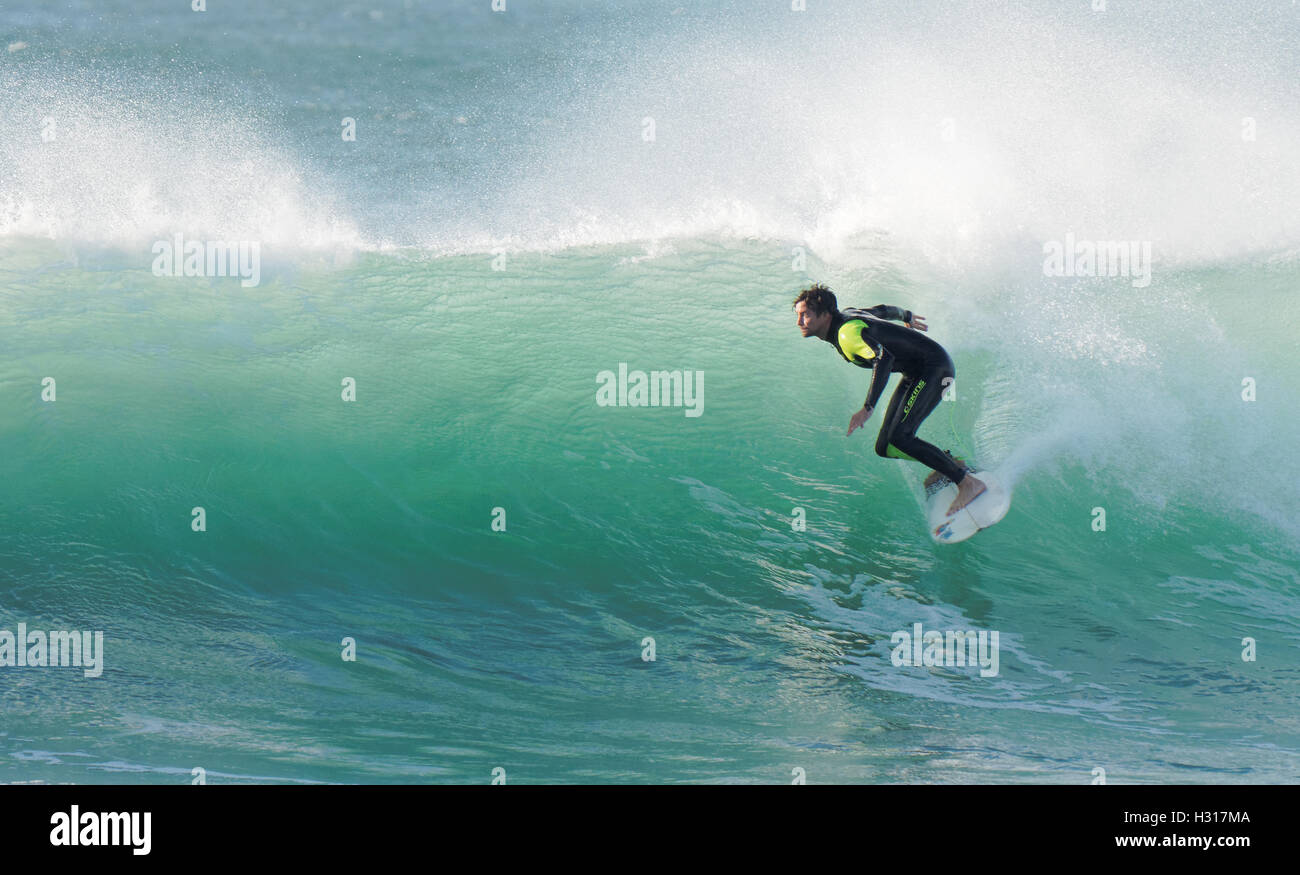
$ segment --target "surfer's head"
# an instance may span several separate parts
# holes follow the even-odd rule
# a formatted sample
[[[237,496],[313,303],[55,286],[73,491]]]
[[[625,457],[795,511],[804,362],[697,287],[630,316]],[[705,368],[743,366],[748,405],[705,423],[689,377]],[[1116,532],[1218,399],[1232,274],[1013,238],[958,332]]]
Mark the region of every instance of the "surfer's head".
[[[801,291],[794,301],[793,306],[797,316],[797,322],[803,336],[816,336],[825,340],[833,315],[838,312],[837,299],[832,291],[820,282]]]

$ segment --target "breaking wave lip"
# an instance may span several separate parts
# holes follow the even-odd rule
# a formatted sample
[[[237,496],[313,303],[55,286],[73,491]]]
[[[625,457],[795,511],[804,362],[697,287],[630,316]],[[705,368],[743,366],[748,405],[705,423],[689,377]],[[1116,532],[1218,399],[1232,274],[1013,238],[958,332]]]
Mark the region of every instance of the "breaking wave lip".
[[[438,256],[638,244],[654,247],[681,238],[759,239],[804,246],[827,261],[851,263],[881,239],[934,263],[958,268],[1022,260],[1044,241],[1072,232],[1082,239],[1148,239],[1163,263],[1193,263],[1297,251],[1300,228],[1286,220],[1300,196],[1300,166],[1292,160],[1300,135],[1287,67],[1255,68],[1211,45],[1224,36],[1184,26],[1204,11],[1167,7],[1122,27],[1183,28],[1188,58],[1170,57],[1114,31],[1118,17],[1072,16],[1042,9],[919,10],[830,10],[795,29],[741,14],[673,35],[648,35],[586,80],[562,106],[535,109],[548,124],[530,124],[534,108],[502,107],[507,126],[483,131],[502,147],[501,159],[458,166],[454,185],[413,179],[416,204],[394,219],[386,190],[357,193],[290,148],[269,113],[257,118],[258,85],[247,81],[235,95],[205,90],[187,68],[142,79],[89,58],[27,60],[0,75],[0,108],[10,122],[0,132],[0,234],[129,246],[177,233],[204,239],[253,240],[284,250],[412,251]],[[1188,59],[1205,55],[1225,62],[1216,80],[1189,72]],[[1260,56],[1276,54],[1293,26],[1281,22]],[[1243,115],[1258,115],[1259,137],[1248,142],[1241,133]],[[1267,15],[1247,22],[1258,33]],[[646,139],[646,118],[658,124]]]
[[[753,33],[724,45],[711,33],[669,45],[653,41],[553,114],[564,122],[519,132],[508,165],[474,180],[484,194],[478,227],[430,225],[414,230],[423,247],[452,254],[503,248],[544,249],[652,241],[708,235],[796,242],[833,261],[852,258],[863,237],[881,236],[947,267],[1001,266],[1040,253],[1043,242],[1064,237],[1149,241],[1162,264],[1195,265],[1295,249],[1300,227],[1286,219],[1300,195],[1300,167],[1290,157],[1300,140],[1293,95],[1277,79],[1259,80],[1246,69],[1207,84],[1180,59],[1132,46],[1104,27],[1089,28],[1075,18],[1030,9],[983,13],[957,27],[920,33],[882,10],[872,27],[832,29],[831,19],[811,21],[804,32]],[[1252,112],[1267,135],[1248,137],[1242,124]],[[1213,36],[1202,36],[1188,50],[1214,55]]]
[[[197,239],[258,242],[268,248],[305,251],[367,247],[365,240],[337,197],[330,195],[306,162],[279,142],[267,126],[242,107],[168,79],[139,84],[120,81],[126,76],[57,64],[32,72],[10,71],[0,79],[4,94],[0,107],[13,121],[0,134],[0,198],[0,237],[44,239],[131,250],[178,233]]]

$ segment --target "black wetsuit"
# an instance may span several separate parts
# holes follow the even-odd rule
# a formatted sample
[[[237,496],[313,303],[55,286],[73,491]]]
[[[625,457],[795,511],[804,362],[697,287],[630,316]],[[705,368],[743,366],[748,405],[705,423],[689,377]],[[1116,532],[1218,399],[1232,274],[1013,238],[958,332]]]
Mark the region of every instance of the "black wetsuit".
[[[921,423],[938,404],[947,380],[955,379],[955,367],[944,348],[917,330],[893,324],[887,320],[910,322],[913,314],[896,307],[880,305],[867,309],[846,309],[834,315],[826,338],[849,363],[874,371],[864,407],[874,408],[892,372],[900,372],[904,377],[892,396],[875,448],[879,456],[915,460],[937,471],[955,483],[960,483],[966,473],[965,466],[941,449],[918,438],[915,433]]]

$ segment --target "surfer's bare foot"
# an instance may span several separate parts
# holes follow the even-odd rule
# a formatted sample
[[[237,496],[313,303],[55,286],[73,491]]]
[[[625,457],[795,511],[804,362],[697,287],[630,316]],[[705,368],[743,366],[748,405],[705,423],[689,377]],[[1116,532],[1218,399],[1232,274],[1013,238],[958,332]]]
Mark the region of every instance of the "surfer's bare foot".
[[[928,489],[931,486],[944,476],[937,471],[932,471],[931,473],[924,482],[924,487]],[[964,465],[963,460],[958,457],[955,461]]]
[[[967,505],[986,490],[986,485],[972,474],[968,474],[958,485],[958,495],[949,507],[947,514],[951,515]]]

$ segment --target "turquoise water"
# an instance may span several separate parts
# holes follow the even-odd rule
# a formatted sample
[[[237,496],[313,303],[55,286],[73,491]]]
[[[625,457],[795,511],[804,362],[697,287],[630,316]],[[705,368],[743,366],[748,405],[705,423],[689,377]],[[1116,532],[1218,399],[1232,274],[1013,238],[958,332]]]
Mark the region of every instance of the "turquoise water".
[[[1299,176],[1294,17],[1274,4],[1004,4],[789,4],[559,3],[376,3],[280,4],[8,3],[0,14],[0,238],[0,629],[104,630],[103,676],[73,668],[0,666],[0,780],[187,783],[198,766],[215,782],[487,783],[500,767],[510,783],[698,783],[859,782],[1092,782],[1273,782],[1300,779],[1300,547],[1295,360]],[[825,280],[847,305],[897,304],[923,313],[958,365],[958,392],[920,432],[1007,474],[1016,500],[1005,521],[963,545],[934,546],[923,527],[919,466],[872,453],[877,421],[845,438],[868,376],[797,333],[789,303],[799,287]],[[260,243],[260,284],[244,288],[237,278],[155,276],[151,246],[174,236]],[[893,665],[891,635],[919,623],[929,630],[998,630],[1000,671]],[[1152,279],[1043,276],[1043,241],[1150,240]],[[701,416],[677,407],[600,407],[597,374],[628,368],[703,373]]]

